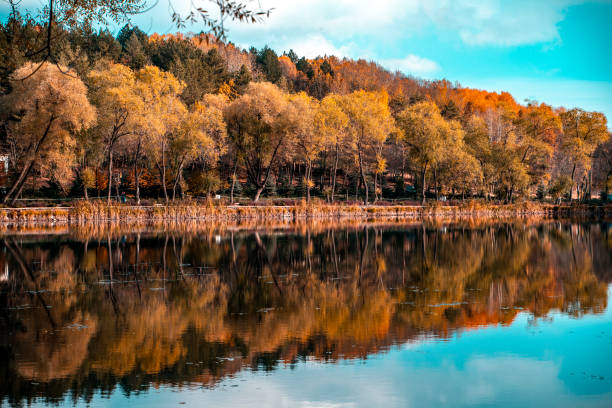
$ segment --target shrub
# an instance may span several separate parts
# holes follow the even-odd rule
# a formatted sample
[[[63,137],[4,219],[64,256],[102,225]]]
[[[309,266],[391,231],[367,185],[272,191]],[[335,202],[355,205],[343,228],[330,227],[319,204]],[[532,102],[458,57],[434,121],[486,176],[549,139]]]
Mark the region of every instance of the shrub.
[[[571,190],[572,185],[572,181],[570,177],[565,175],[563,175],[556,178],[551,185],[549,189],[549,193],[551,197],[556,200],[560,199],[560,198],[569,194]]]
[[[210,196],[211,194],[219,189],[221,185],[221,181],[215,171],[195,171],[189,178],[188,183],[189,191],[196,195],[203,195]]]

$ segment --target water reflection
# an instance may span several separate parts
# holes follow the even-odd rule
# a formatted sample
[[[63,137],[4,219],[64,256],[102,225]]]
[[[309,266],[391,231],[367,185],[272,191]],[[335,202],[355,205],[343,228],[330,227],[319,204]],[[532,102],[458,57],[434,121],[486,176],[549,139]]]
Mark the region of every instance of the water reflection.
[[[553,310],[576,317],[603,312],[607,305],[607,286],[612,277],[612,237],[607,224],[568,224],[554,222],[537,225],[517,224],[377,226],[303,226],[259,230],[202,229],[144,229],[126,235],[119,229],[77,229],[53,236],[25,232],[3,235],[0,256],[0,362],[0,398],[16,404],[40,398],[50,403],[68,396],[90,400],[98,390],[108,394],[119,386],[127,395],[153,387],[197,384],[209,386],[248,367],[253,370],[272,370],[281,365],[294,365],[304,360],[329,361],[365,358],[397,344],[426,341],[431,338],[449,340],[458,332],[486,326],[511,324],[523,310],[535,318],[544,318]]]

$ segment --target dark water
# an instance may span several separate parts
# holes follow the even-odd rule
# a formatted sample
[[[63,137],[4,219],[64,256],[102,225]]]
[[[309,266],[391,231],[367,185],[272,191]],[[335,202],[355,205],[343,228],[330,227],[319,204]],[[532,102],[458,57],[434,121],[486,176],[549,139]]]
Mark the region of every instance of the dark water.
[[[404,226],[302,226],[256,230],[199,229],[142,229],[139,233],[87,228],[43,234],[24,231],[0,236],[0,405],[167,406],[371,407],[440,406],[612,406],[612,312],[607,308],[612,278],[612,225],[549,222],[541,224],[420,225]]]

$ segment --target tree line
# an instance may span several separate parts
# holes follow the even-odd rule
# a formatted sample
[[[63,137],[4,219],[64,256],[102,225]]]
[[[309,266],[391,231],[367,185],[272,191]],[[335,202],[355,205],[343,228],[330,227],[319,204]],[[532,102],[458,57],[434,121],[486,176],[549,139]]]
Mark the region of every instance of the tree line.
[[[427,197],[478,197],[512,202],[518,198],[590,198],[598,189],[607,194],[612,176],[612,144],[605,114],[581,110],[557,108],[530,100],[520,105],[508,94],[475,90],[445,81],[425,81],[390,72],[373,63],[326,56],[308,60],[291,51],[279,56],[270,48],[243,50],[205,35],[147,35],[136,27],[126,26],[115,37],[105,30],[97,32],[82,28],[57,30],[55,61],[27,55],[39,39],[40,25],[19,16],[9,19],[0,31],[0,75],[2,113],[0,137],[11,166],[4,202],[13,203],[27,188],[41,194],[89,197],[90,191],[104,192],[108,201],[128,190],[139,204],[142,196],[176,200],[187,193],[198,196],[224,191],[231,197],[244,193],[256,201],[263,195],[305,197],[309,202],[313,194],[330,201],[353,198],[369,202],[415,194],[424,202]]]

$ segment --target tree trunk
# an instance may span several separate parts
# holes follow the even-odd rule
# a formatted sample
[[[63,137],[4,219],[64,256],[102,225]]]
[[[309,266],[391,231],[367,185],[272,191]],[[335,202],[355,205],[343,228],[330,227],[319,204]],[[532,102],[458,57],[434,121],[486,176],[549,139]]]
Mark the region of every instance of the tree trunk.
[[[323,190],[324,178],[326,166],[327,156],[327,149],[325,149],[323,158],[322,163],[321,173],[319,183],[319,187],[321,191]]]
[[[362,156],[361,149],[362,148],[358,147],[358,155],[360,172],[361,178],[364,185],[365,192],[364,197],[364,205],[368,205],[368,188],[367,181],[365,175],[365,171],[363,167]]]
[[[108,190],[107,203],[109,206],[111,202],[112,186],[112,173],[113,151],[113,147],[112,144],[109,148],[108,161],[109,161],[108,166]]]
[[[440,200],[439,199],[438,178],[437,180],[437,169],[438,168],[434,167],[434,184],[436,201]]]
[[[139,139],[134,159],[134,170],[135,192],[135,196],[137,205],[140,205],[140,190],[139,181],[138,160],[140,155],[141,143],[141,138],[139,138]]]
[[[7,201],[12,206],[16,200],[20,195],[26,180],[33,166],[34,162],[33,160],[30,160],[24,167],[18,178],[13,185],[13,186],[7,194],[4,200],[5,204]]]
[[[134,171],[135,183],[135,193],[137,205],[140,205],[140,193],[139,178],[139,174],[138,169],[136,164],[135,167]]]
[[[99,177],[98,170],[99,170],[98,166],[96,166],[95,173],[95,181],[97,194],[97,198],[99,199],[101,198],[100,191],[100,186],[98,182]]]
[[[422,205],[424,205],[426,200],[425,194],[426,192],[426,176],[427,166],[428,164],[426,163],[423,168],[421,176],[421,180],[422,186],[421,184],[422,194]]]
[[[18,197],[22,190],[26,180],[38,156],[39,151],[41,147],[48,135],[51,127],[55,119],[52,115],[43,134],[37,142],[34,147],[34,151],[32,153],[32,157],[29,161],[24,167],[18,178],[13,185],[3,200],[6,204],[8,202],[12,205]]]
[[[265,187],[265,184],[264,184],[256,190],[256,193],[253,199],[254,202],[257,202],[259,199]]]
[[[378,199],[378,186],[377,181],[378,177],[378,173],[375,173],[374,176],[374,192],[375,194],[374,203],[376,203]]]
[[[166,186],[166,175],[165,154],[165,149],[162,149],[162,159],[160,168],[160,172],[162,188],[163,191],[166,204],[168,204],[169,200],[169,198]]]
[[[592,170],[589,170],[588,188],[587,195],[587,200],[590,200],[592,197]]]
[[[305,177],[306,181],[307,201],[309,203],[310,203],[310,199],[311,179],[311,174],[312,164],[310,160],[309,159],[306,165],[306,175]]]
[[[87,187],[85,183],[83,183],[84,197],[86,201],[89,201],[88,195],[88,191]]]
[[[257,190],[255,195],[253,199],[254,202],[257,202],[259,199],[261,194],[265,188],[267,184],[271,170],[273,166],[274,160],[281,145],[282,141],[281,141],[276,146],[268,165],[264,179]]]
[[[336,184],[337,172],[339,156],[338,151],[338,144],[336,144],[335,151],[335,160],[333,170],[332,184],[331,191],[331,201],[333,204],[334,200],[334,197]]]
[[[179,183],[180,177],[181,179],[182,170],[185,158],[182,158],[178,168],[177,169],[177,173],[175,177],[174,184],[173,182],[172,200],[174,203],[176,196],[176,190]]]
[[[571,185],[570,194],[570,203],[572,200],[572,195],[574,187],[575,182],[574,181],[574,177],[576,168],[576,164],[574,162],[573,169],[571,175],[572,187]],[[578,189],[577,191],[577,197],[578,195]]]
[[[234,192],[236,180],[236,176],[238,161],[238,159],[236,158],[232,176],[232,182],[230,194],[230,204],[234,204]]]

